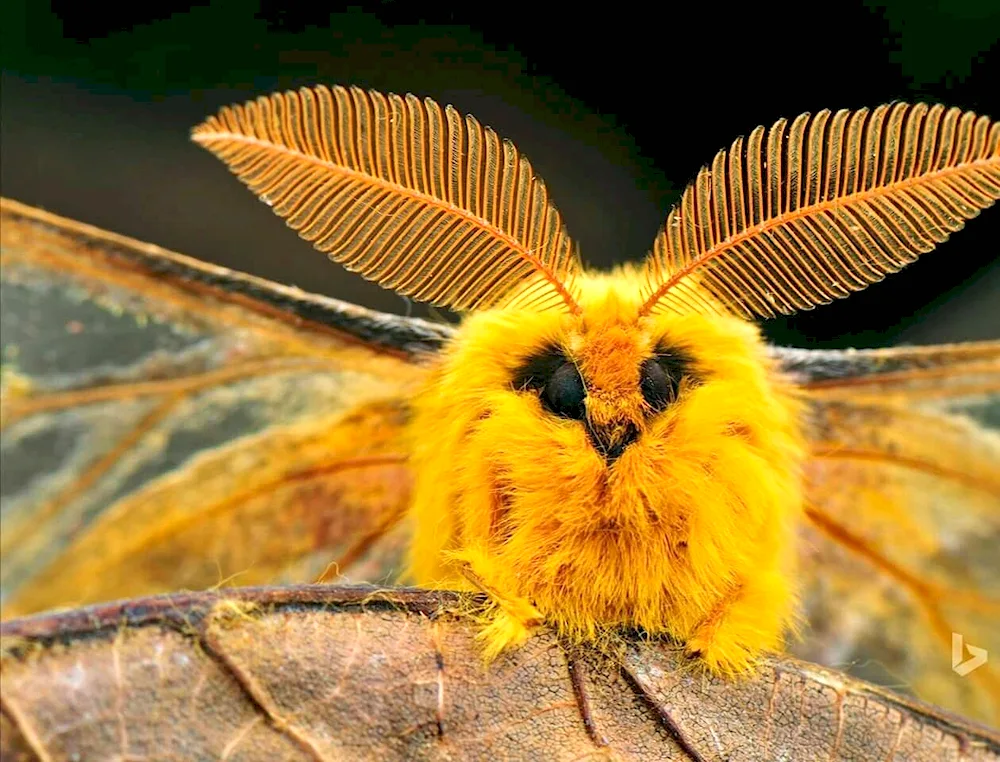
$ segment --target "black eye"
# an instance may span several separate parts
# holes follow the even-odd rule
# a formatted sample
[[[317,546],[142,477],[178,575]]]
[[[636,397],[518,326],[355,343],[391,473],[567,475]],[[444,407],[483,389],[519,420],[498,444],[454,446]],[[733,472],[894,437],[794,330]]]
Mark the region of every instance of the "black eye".
[[[529,359],[517,373],[513,381],[514,388],[520,390],[533,390],[539,393],[541,403],[548,411],[558,416],[581,421],[585,415],[584,401],[586,392],[582,379],[576,367],[559,348],[551,347]]]
[[[690,374],[691,361],[685,354],[672,350],[658,350],[656,357],[645,360],[640,367],[640,390],[646,402],[655,413],[661,412],[676,400],[682,379]]]
[[[585,415],[584,401],[586,393],[583,381],[576,367],[571,363],[567,362],[557,369],[542,391],[541,398],[543,406],[551,412],[559,416],[576,420],[582,420]]]
[[[677,383],[667,376],[663,368],[654,359],[648,359],[643,362],[641,368],[640,387],[644,400],[654,412],[660,412],[676,399]]]

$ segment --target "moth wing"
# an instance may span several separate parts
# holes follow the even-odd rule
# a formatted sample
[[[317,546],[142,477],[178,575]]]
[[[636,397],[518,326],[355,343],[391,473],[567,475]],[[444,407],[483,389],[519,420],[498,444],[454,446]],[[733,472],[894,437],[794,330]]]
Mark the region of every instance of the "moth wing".
[[[979,664],[982,654],[1000,653],[1000,404],[1000,341],[960,345],[858,352],[785,353],[783,364],[801,380],[810,397],[812,457],[806,470],[809,484],[801,559],[807,623],[802,641],[792,648],[800,656],[915,695],[951,709],[995,724],[1000,718],[1000,670],[995,660]]]
[[[387,316],[216,267],[4,199],[0,229],[2,249],[2,518],[0,580],[4,616],[154,592],[279,581],[314,581],[318,576],[378,579],[395,567],[401,540],[394,528],[407,505],[410,484],[401,440],[408,396],[424,375],[422,362],[448,334],[447,327]]]

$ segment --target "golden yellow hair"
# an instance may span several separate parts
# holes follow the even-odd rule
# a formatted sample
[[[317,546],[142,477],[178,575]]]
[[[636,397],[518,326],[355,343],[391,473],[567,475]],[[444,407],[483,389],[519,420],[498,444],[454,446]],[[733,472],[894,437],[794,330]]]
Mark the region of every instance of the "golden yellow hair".
[[[593,640],[608,628],[634,627],[683,639],[713,667],[730,673],[744,670],[759,650],[778,647],[794,611],[792,534],[802,509],[801,467],[804,457],[798,407],[792,389],[771,369],[757,328],[736,318],[717,314],[664,314],[639,318],[640,279],[633,269],[587,276],[580,281],[580,315],[498,309],[469,316],[412,407],[412,462],[416,476],[412,512],[415,534],[410,554],[411,575],[418,584],[441,588],[486,589],[498,599],[501,610],[486,632],[488,654],[525,638],[533,611],[571,638]],[[579,369],[587,389],[586,413],[597,426],[635,425],[640,435],[612,464],[593,447],[581,423],[543,411],[537,392],[515,388],[517,373],[531,358],[556,347]],[[650,410],[640,391],[640,364],[665,352],[683,358],[689,373],[679,380],[678,398],[659,413]]]

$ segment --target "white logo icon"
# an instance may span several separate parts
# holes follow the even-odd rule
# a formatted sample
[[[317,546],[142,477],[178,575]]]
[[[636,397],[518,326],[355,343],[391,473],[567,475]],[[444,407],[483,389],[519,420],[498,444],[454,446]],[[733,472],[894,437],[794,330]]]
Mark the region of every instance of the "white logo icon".
[[[965,644],[962,635],[958,633],[952,633],[952,668],[954,672],[963,677],[985,664],[988,659],[987,649]],[[964,649],[967,648],[971,656],[963,661]]]

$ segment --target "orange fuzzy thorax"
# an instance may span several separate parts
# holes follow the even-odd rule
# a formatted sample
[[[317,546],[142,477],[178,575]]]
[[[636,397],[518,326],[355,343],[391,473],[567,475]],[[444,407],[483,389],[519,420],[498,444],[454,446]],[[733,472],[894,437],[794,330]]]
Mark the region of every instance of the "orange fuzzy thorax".
[[[487,591],[499,608],[484,634],[489,655],[524,638],[533,619],[543,618],[571,639],[594,640],[616,628],[635,627],[680,638],[712,668],[731,673],[745,671],[759,652],[779,647],[794,614],[793,568],[795,526],[802,508],[800,410],[792,388],[776,374],[756,327],[732,316],[662,313],[640,318],[640,280],[634,269],[586,275],[579,282],[580,315],[497,309],[469,316],[414,403],[412,463],[416,481],[411,514],[415,531],[410,557],[410,574],[419,585]],[[558,417],[542,407],[538,391],[514,389],[513,380],[524,363],[547,346],[558,346],[579,370],[586,387],[586,419],[615,436],[633,426],[639,436],[611,463],[597,451],[581,421]],[[660,413],[651,412],[640,390],[640,364],[665,347],[690,361],[676,399]]]

